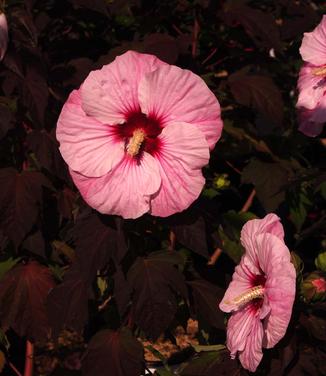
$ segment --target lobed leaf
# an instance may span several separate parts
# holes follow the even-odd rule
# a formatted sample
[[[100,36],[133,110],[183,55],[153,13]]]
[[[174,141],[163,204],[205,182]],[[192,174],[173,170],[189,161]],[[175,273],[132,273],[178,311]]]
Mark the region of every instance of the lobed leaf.
[[[0,320],[4,329],[12,328],[19,336],[26,336],[29,340],[33,341],[37,340],[42,341],[46,339],[50,333],[50,329],[46,312],[46,308],[45,304],[47,295],[50,290],[55,284],[49,269],[41,265],[34,261],[32,261],[25,265],[20,264],[11,269],[10,273],[7,273],[0,282]]]
[[[132,302],[132,316],[135,322],[145,333],[148,337],[155,340],[169,325],[172,321],[177,310],[177,306],[176,293],[187,299],[187,291],[183,276],[174,265],[179,262],[177,252],[160,251],[151,253],[148,257],[138,257],[128,272],[127,279],[133,291]]]
[[[118,331],[106,330],[102,330],[95,334],[89,343],[85,358],[82,363],[82,374],[86,376],[90,375],[95,376],[103,376],[109,373],[115,376],[138,376],[142,374],[143,368],[143,350],[142,346],[132,334],[128,328],[124,327]]]

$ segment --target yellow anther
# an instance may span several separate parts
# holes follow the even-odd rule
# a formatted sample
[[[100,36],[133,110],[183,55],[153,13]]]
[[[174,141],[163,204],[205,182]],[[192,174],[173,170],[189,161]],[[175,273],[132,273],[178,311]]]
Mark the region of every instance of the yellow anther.
[[[238,306],[239,307],[255,299],[259,298],[263,298],[264,294],[264,290],[263,286],[259,285],[248,290],[235,298],[230,302],[224,302],[227,304],[234,304]]]
[[[313,69],[312,71],[313,75],[318,76],[326,76],[326,65],[318,68]]]
[[[145,132],[141,129],[136,129],[133,133],[133,135],[130,139],[128,144],[126,148],[127,152],[128,155],[132,156],[136,156],[139,152],[141,146],[145,138]]]

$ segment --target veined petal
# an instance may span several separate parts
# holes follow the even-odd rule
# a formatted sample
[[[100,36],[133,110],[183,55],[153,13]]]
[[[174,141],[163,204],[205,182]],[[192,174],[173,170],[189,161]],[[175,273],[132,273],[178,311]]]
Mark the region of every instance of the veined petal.
[[[326,123],[326,79],[325,81],[325,88],[324,95],[323,95],[315,109],[312,112],[311,117],[311,121],[318,124],[322,124]]]
[[[252,288],[251,280],[252,274],[244,264],[241,262],[235,269],[235,271],[232,277],[232,280],[228,287],[222,300],[220,303],[219,307],[222,311],[227,312],[235,311],[240,308],[233,302],[235,298],[239,297],[241,295]]]
[[[314,122],[312,119],[314,115],[315,110],[301,110],[299,113],[299,130],[304,134],[307,136],[311,137],[315,137],[319,135],[322,131],[324,126],[324,121],[322,122]],[[321,113],[317,115],[318,119],[323,113],[322,110]]]
[[[158,191],[160,187],[161,181],[158,164],[154,158],[147,153],[143,153],[141,162],[127,156],[109,173],[99,178],[89,178],[72,171],[70,171],[75,184],[88,204],[103,214],[115,214],[120,215],[125,218],[136,218],[150,210],[150,197]]]
[[[7,49],[8,41],[8,27],[6,15],[3,13],[1,13],[0,16],[0,61],[3,60],[4,57]]]
[[[321,21],[317,27],[313,31],[308,33],[304,33],[304,35],[300,49],[300,53],[304,61],[308,62],[315,65],[322,65],[326,64],[326,15],[324,15]]]
[[[114,124],[123,123],[130,112],[139,110],[138,93],[138,85],[141,78],[144,74],[152,71],[165,64],[153,55],[141,54],[133,51],[129,51],[117,57],[112,63],[104,66],[100,70],[92,71],[88,76],[82,85],[81,89],[82,101],[82,106],[87,115],[94,117],[103,123],[110,124]]]
[[[325,77],[317,76],[313,74],[313,70],[317,67],[312,66],[309,64],[304,64],[299,73],[298,85],[299,93],[298,100],[296,106],[298,109],[302,108],[310,110],[315,108],[318,104],[322,98],[326,89],[326,81]]]
[[[203,132],[211,150],[221,135],[223,124],[221,119],[219,102],[201,78],[190,71],[182,69],[175,66],[165,65],[154,71],[146,75],[140,80],[139,87],[139,102],[143,113],[148,114],[153,114],[159,118],[163,123],[174,122],[185,122],[194,125]]]
[[[295,296],[296,280],[296,274],[295,269],[290,260],[290,254],[288,249],[282,241],[274,235],[268,234],[259,234],[256,239],[256,245],[261,269],[265,272],[266,278],[265,289],[265,293],[270,309],[269,314],[265,317],[264,322],[265,333],[264,340],[264,346],[269,348],[274,347],[277,342],[285,335],[291,316]]]
[[[273,234],[278,238],[283,240],[284,236],[284,232],[283,227],[278,216],[272,213],[267,215],[262,219],[256,219],[250,220],[243,226],[240,239],[242,244],[246,250],[245,256],[243,261],[246,266],[255,274],[260,274],[259,262],[257,254],[257,250],[255,242],[257,235],[267,233]]]
[[[259,317],[256,311],[252,308],[250,303],[238,311],[232,313],[227,325],[227,346],[231,353],[231,357],[234,358],[238,352],[242,352],[246,347],[248,342],[248,338],[251,334],[254,327],[256,321],[260,321]]]
[[[57,125],[56,135],[60,145],[60,151],[64,159],[71,169],[84,175],[90,177],[99,177],[107,173],[119,163],[124,155],[124,144],[115,139],[113,132],[113,128],[103,124],[93,118],[87,116],[81,108],[81,100],[79,91],[73,91],[70,95],[61,112]]]
[[[294,269],[293,264],[291,264],[290,254],[289,250],[283,241],[273,234],[267,233],[256,234],[255,241],[255,247],[256,253],[258,257],[259,262],[259,266],[265,274],[267,278],[275,274],[274,269],[279,267],[280,265],[284,267],[288,264]],[[295,270],[294,273],[295,276]]]
[[[159,136],[160,144],[159,151],[154,155],[158,162],[162,182],[161,187],[157,194],[152,198],[152,204],[151,214],[158,216],[165,217],[184,210],[198,197],[204,185],[205,181],[202,175],[201,168],[207,164],[209,159],[209,148],[204,136],[197,128],[190,124],[182,123],[170,123],[164,128]]]
[[[255,372],[262,359],[263,355],[262,350],[263,332],[263,328],[262,324],[260,320],[256,320],[252,322],[251,332],[247,339],[246,345],[243,351],[239,355],[239,359],[243,367],[251,372]]]

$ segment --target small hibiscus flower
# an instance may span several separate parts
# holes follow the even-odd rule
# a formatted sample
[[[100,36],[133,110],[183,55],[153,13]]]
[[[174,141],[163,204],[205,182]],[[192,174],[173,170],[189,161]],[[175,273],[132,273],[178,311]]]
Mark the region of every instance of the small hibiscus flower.
[[[285,334],[291,315],[295,294],[296,276],[295,269],[290,260],[290,253],[283,240],[284,235],[283,228],[276,214],[269,214],[263,220],[256,219],[248,221],[244,226],[241,233],[241,242],[245,249],[245,253],[242,258],[240,264],[236,267],[230,284],[219,306],[222,311],[232,313],[227,325],[227,345],[233,359],[239,352],[239,359],[244,368],[254,372],[258,366],[263,356],[262,348],[273,348]]]
[[[130,51],[118,57],[110,64],[91,72],[79,89],[72,92],[64,106],[58,121],[57,138],[60,143],[60,150],[70,169],[71,175],[77,187],[88,204],[102,213],[120,215],[126,218],[136,218],[147,212],[153,215],[165,217],[185,209],[198,197],[205,182],[201,170],[209,161],[209,152],[220,137],[223,126],[220,115],[220,107],[216,98],[201,78],[189,71],[164,63],[154,56]]]
[[[323,126],[326,121],[326,15],[324,15],[319,25],[311,32],[304,34],[300,51],[302,58],[305,62],[299,73],[298,87],[299,91],[297,106],[299,110],[299,120],[300,124],[299,129],[308,136],[316,136],[322,132]]]

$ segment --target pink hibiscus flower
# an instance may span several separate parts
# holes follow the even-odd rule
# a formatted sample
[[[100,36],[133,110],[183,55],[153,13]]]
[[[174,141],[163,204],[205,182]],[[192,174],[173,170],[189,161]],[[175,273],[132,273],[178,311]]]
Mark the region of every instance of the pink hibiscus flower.
[[[312,32],[304,34],[300,51],[302,58],[305,62],[299,73],[298,87],[299,91],[297,106],[299,110],[299,120],[300,124],[299,129],[308,136],[316,136],[322,132],[323,125],[326,121],[326,15],[324,15],[321,22]]]
[[[222,311],[232,313],[227,326],[227,345],[233,359],[239,352],[239,358],[243,367],[254,373],[263,356],[262,348],[273,348],[285,334],[291,315],[295,294],[296,276],[295,269],[290,260],[290,253],[283,240],[284,235],[283,228],[278,217],[274,214],[269,214],[263,219],[256,219],[248,221],[244,226],[241,233],[241,242],[245,249],[245,253],[242,258],[240,264],[236,267],[230,284],[219,306]]]
[[[72,92],[64,106],[58,121],[57,138],[60,143],[60,150],[70,169],[71,176],[87,203],[101,213],[121,215],[126,218],[136,218],[147,212],[153,215],[165,217],[185,209],[198,197],[205,182],[201,170],[209,161],[209,152],[220,137],[223,125],[220,115],[220,107],[216,98],[201,78],[191,72],[163,62],[154,56],[130,51],[118,57],[110,64],[91,72],[79,89]]]

